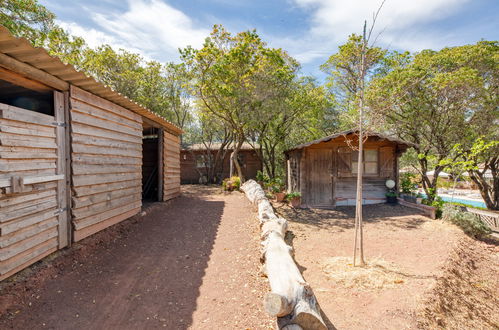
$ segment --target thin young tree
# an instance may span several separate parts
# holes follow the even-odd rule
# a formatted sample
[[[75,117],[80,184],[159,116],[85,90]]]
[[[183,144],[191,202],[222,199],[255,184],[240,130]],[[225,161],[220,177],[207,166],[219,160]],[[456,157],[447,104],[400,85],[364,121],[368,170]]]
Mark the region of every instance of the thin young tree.
[[[358,104],[359,108],[358,115],[358,152],[356,198],[355,227],[354,249],[353,264],[355,266],[365,266],[363,236],[363,212],[362,201],[363,179],[363,172],[364,168],[363,159],[363,145],[367,136],[364,136],[364,115],[366,79],[368,69],[367,64],[367,52],[374,27],[378,16],[385,1],[383,1],[376,12],[373,16],[372,24],[368,32],[366,31],[367,25],[367,21],[364,22],[359,68],[358,72],[359,74],[358,81],[359,85],[358,92]]]

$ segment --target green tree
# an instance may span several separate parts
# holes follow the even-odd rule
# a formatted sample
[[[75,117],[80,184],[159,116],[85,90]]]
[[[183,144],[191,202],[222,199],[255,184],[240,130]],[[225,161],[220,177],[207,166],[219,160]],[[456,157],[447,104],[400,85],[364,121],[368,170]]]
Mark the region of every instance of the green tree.
[[[233,158],[238,175],[244,179],[240,164],[237,156],[242,145],[247,139],[248,132],[258,117],[264,113],[274,98],[279,98],[286,90],[282,88],[293,80],[299,65],[280,49],[268,48],[255,31],[246,31],[233,35],[217,24],[201,49],[186,48],[181,51],[182,58],[194,76],[193,92],[202,102],[204,107],[213,115],[221,119],[231,128],[235,143]]]
[[[431,201],[435,197],[438,175],[446,166],[446,160],[452,153],[453,146],[458,143],[468,145],[481,134],[486,134],[495,128],[498,115],[498,90],[499,47],[497,42],[480,41],[476,44],[444,49],[440,51],[425,50],[413,57],[412,61],[396,67],[385,75],[374,80],[369,91],[369,105],[372,112],[385,120],[385,126],[401,138],[417,144],[415,148],[418,154],[419,170],[422,177],[423,188]],[[431,170],[435,172],[431,179],[426,173]]]
[[[450,157],[441,162],[451,168],[457,168],[462,172],[467,171],[470,178],[478,187],[482,197],[488,209],[495,210],[499,210],[499,136],[497,130],[493,136],[489,136],[487,141],[484,136],[479,138],[469,145],[456,144]]]
[[[42,5],[41,5],[35,0],[0,0],[0,23],[10,30],[14,35],[32,40],[39,38],[40,34],[48,33],[54,26],[55,15]]]
[[[323,87],[317,85],[312,77],[303,77],[291,81],[288,85],[280,87],[281,93],[273,97],[256,117],[248,129],[248,139],[262,161],[265,172],[272,178],[284,176],[284,151],[294,145],[321,137],[324,133],[324,118],[332,106]],[[331,117],[328,128],[336,123],[336,119]]]

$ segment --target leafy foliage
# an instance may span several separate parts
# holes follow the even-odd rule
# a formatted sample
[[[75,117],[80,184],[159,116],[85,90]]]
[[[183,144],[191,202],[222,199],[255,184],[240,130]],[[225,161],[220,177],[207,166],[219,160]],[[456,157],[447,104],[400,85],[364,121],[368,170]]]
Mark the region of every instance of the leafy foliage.
[[[442,219],[453,223],[460,227],[466,234],[474,238],[480,239],[490,234],[492,230],[483,222],[482,222],[478,216],[469,212],[463,211],[461,207],[454,205],[450,204],[446,204],[443,208],[443,212]]]
[[[223,190],[228,191],[232,191],[239,190],[241,185],[241,180],[240,178],[236,176],[232,176],[232,177],[224,179],[222,183],[222,186]]]
[[[498,63],[499,46],[497,42],[480,41],[476,44],[444,49],[440,51],[425,50],[413,56],[410,61],[403,62],[373,80],[369,94],[371,112],[384,119],[384,126],[394,132],[398,137],[415,143],[423,186],[428,196],[432,196],[428,190],[436,188],[438,175],[449,163],[447,159],[456,143],[468,143],[476,138],[477,132],[488,132],[495,129],[494,121],[497,116]],[[432,167],[434,175],[431,180],[426,174]]]

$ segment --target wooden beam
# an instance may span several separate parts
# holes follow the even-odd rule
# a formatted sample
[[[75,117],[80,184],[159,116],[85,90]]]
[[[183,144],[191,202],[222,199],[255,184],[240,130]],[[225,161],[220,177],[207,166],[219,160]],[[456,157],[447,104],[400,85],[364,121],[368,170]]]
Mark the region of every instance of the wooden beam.
[[[28,64],[19,61],[7,55],[0,53],[0,66],[17,73],[27,78],[42,82],[48,86],[58,90],[63,91],[69,90],[69,83],[66,82],[44,71],[38,69]]]
[[[1,67],[0,68],[0,79],[6,81],[15,85],[20,86],[38,92],[42,93],[51,91],[52,88],[36,81],[26,78],[14,72]]]
[[[160,128],[158,134],[158,146],[157,144],[158,150],[158,201],[164,201],[163,191],[164,173],[164,134],[163,129]]]
[[[56,128],[57,160],[57,174],[65,176],[64,180],[57,180],[57,199],[59,211],[58,218],[58,245],[59,249],[68,246],[70,241],[70,228],[68,216],[69,212],[68,205],[68,199],[67,190],[71,188],[67,184],[68,180],[67,169],[67,153],[66,143],[70,142],[67,141],[66,128],[62,125],[67,123],[65,116],[65,97],[63,93],[59,92],[54,92],[54,105],[55,119],[58,124]]]

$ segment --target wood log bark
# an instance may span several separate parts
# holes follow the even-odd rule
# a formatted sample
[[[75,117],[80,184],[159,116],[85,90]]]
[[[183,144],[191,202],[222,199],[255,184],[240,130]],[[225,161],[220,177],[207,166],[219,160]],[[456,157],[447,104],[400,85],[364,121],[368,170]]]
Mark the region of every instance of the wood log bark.
[[[242,185],[241,189],[252,203],[256,204],[258,208],[258,217],[261,225],[262,255],[261,259],[264,264],[264,270],[268,277],[271,290],[264,298],[264,308],[268,314],[277,318],[278,329],[327,329],[321,315],[317,301],[310,286],[303,278],[293,258],[293,248],[286,244],[285,240],[288,224],[286,219],[277,216],[260,185],[253,180],[249,180]]]

